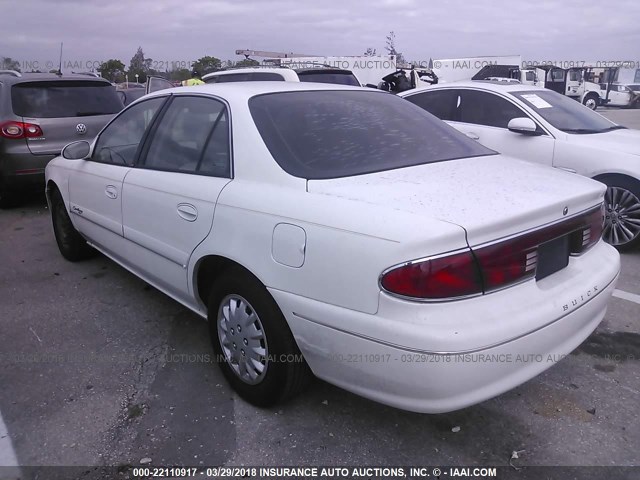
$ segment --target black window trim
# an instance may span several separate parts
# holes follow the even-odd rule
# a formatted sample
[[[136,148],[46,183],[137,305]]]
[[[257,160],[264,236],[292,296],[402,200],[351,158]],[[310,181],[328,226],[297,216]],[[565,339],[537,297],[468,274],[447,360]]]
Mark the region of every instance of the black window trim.
[[[521,111],[529,118],[533,120],[537,127],[538,127],[543,131],[543,135],[539,136],[547,136],[553,139],[557,138],[533,115],[525,105],[521,105],[508,96],[504,95],[502,92],[498,92],[482,88],[478,88],[474,86],[452,86],[445,88],[435,88],[431,89],[427,88],[415,92],[410,95],[406,95],[405,98],[420,94],[429,93],[429,91],[439,91],[448,90],[459,91],[463,90],[478,91],[495,95],[511,103]],[[448,122],[458,123],[468,125],[479,125],[486,128],[494,128],[504,130],[506,130],[506,128],[487,125],[473,124],[456,120],[445,120]]]
[[[224,99],[214,95],[208,94],[195,94],[191,93],[174,93],[168,96],[171,98],[165,103],[152,123],[145,133],[144,140],[141,144],[142,148],[137,152],[134,165],[137,168],[153,171],[158,171],[178,173],[182,174],[202,176],[234,180],[234,169],[233,152],[231,111],[229,103]],[[223,112],[227,113],[229,149],[229,176],[224,176],[214,175],[209,173],[197,172],[190,172],[173,169],[158,168],[145,165],[147,155],[160,123],[173,102],[175,98],[183,98],[185,97],[205,98],[218,101],[224,105],[224,108],[214,123],[214,128],[212,128],[207,138],[208,141],[219,121]]]
[[[161,114],[169,102],[167,101],[172,95],[163,95],[159,96],[155,96],[138,101],[127,106],[112,118],[101,130],[96,137],[93,143],[91,154],[86,160],[106,165],[112,165],[120,167],[133,168],[137,166],[139,156],[145,143],[150,131],[157,122]],[[122,164],[98,160],[95,156],[95,148],[106,129],[122,115],[131,108],[141,104],[155,99],[160,97],[164,99],[152,121],[143,134],[133,159],[133,164]]]

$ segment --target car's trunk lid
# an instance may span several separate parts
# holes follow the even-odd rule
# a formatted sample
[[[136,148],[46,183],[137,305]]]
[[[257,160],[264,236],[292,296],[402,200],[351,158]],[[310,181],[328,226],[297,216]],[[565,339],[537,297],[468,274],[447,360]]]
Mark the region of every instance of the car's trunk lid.
[[[605,187],[597,182],[565,172],[500,155],[448,161],[364,175],[328,180],[309,180],[308,185],[309,192],[348,198],[369,203],[377,204],[459,225],[466,230],[468,243],[472,247],[509,236],[569,217],[601,203]]]

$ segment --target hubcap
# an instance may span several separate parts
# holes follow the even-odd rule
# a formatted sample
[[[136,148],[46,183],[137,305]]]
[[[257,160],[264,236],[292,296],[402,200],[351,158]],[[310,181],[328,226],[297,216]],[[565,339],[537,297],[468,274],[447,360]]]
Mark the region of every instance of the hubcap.
[[[253,385],[260,383],[266,374],[268,363],[268,350],[266,338],[262,324],[257,314],[249,302],[239,295],[234,294],[226,296],[222,301],[218,311],[217,329],[219,341],[226,360],[234,373],[245,383]]]
[[[593,109],[595,108],[596,104],[595,100],[593,99],[588,99],[585,104],[588,108]]]
[[[612,245],[624,245],[632,241],[640,235],[640,200],[631,192],[623,188],[617,187],[608,187],[605,196],[605,203],[606,209],[603,236],[606,241]]]

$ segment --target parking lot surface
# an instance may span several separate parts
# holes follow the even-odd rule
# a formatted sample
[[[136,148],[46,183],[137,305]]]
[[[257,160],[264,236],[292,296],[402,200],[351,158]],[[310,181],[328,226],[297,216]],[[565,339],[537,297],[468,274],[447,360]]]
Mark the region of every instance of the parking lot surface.
[[[514,465],[640,465],[640,423],[638,412],[640,377],[640,251],[622,254],[622,275],[604,321],[582,346],[543,374],[516,389],[484,403],[450,414],[424,415],[405,412],[371,402],[319,381],[290,403],[271,409],[257,409],[238,399],[213,363],[206,322],[103,256],[77,264],[66,262],[57,250],[44,197],[36,197],[17,209],[0,211],[0,328],[0,464],[97,466],[108,465],[195,465],[508,465],[513,451],[520,451]],[[640,110],[600,110],[622,125],[640,128]]]

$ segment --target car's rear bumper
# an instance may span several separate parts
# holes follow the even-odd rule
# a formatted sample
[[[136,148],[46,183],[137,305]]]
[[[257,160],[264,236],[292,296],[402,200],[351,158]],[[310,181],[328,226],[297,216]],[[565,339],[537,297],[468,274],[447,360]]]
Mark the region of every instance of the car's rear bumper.
[[[19,193],[25,190],[31,190],[43,188],[45,179],[45,168],[49,161],[57,155],[34,155],[30,153],[15,154],[5,155],[0,157],[0,187],[3,191],[13,193]]]
[[[601,242],[587,255],[566,268],[565,276],[583,268],[591,272],[593,278],[580,277],[570,284],[564,283],[562,296],[558,297],[559,280],[532,282],[479,298],[455,302],[455,310],[446,309],[446,305],[418,305],[422,316],[415,315],[415,305],[406,305],[406,315],[402,316],[398,302],[381,294],[381,308],[376,316],[343,309],[275,290],[270,290],[284,313],[312,371],[319,377],[362,396],[403,409],[427,413],[446,412],[466,407],[498,395],[531,379],[566,356],[590,335],[603,318],[619,273],[619,257],[612,247]],[[536,296],[531,289],[539,290],[536,302],[527,301],[526,296]],[[491,300],[492,308],[487,308],[486,300]],[[504,321],[516,327],[505,328]],[[370,329],[361,328],[368,322]]]

